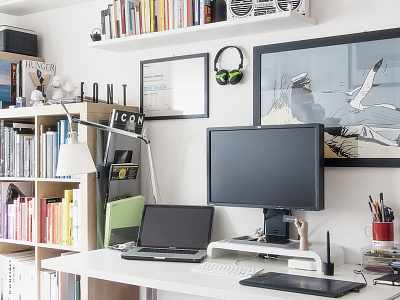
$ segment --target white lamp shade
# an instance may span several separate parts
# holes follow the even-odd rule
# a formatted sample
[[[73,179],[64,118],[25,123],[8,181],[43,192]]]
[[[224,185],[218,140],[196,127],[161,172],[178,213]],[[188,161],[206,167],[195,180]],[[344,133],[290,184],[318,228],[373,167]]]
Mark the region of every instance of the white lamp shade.
[[[96,168],[89,150],[87,143],[81,143],[74,142],[67,144],[62,144],[60,147],[58,159],[57,169],[56,176],[64,176],[95,172]],[[68,142],[71,142],[70,138]]]

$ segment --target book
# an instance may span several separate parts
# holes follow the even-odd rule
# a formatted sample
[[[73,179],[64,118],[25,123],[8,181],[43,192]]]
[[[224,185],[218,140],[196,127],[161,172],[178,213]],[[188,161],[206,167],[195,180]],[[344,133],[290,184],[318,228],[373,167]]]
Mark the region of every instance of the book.
[[[131,197],[120,200],[118,200],[107,203],[106,214],[105,229],[104,246],[107,247],[109,246],[110,235],[112,229],[139,226],[140,224],[142,212],[145,200],[145,196],[134,196],[136,197]]]
[[[0,60],[0,101],[9,103],[14,104],[16,103],[16,91],[17,93],[16,84],[16,66],[18,63],[18,61],[14,61]]]
[[[81,244],[81,217],[80,190],[78,189],[73,189],[73,213],[72,220],[73,224],[72,235],[72,246],[77,247],[75,248],[80,248]]]
[[[45,270],[41,270],[40,273],[40,299],[51,299],[51,291],[50,293],[51,286],[50,281],[51,283],[51,277],[55,272],[56,271]]]
[[[35,90],[40,90],[43,95],[50,94],[49,85],[52,79],[56,72],[56,65],[51,63],[41,62],[33,60],[21,60],[20,65],[21,96],[30,99],[31,92]]]
[[[2,223],[1,221],[2,230],[1,230],[3,238],[14,239],[16,238],[15,231],[21,228],[16,226],[17,214],[16,216],[18,208],[16,204],[20,202],[19,197],[34,197],[34,184],[31,182],[1,182],[0,184],[1,195],[0,193],[1,201],[1,208],[2,212],[1,215]],[[20,218],[18,215],[18,220]]]
[[[62,200],[62,244],[65,245],[70,245],[70,204],[73,203],[73,189],[69,189],[64,191],[64,197]]]
[[[42,243],[46,243],[59,244],[59,228],[57,222],[57,216],[59,209],[60,211],[62,201],[62,197],[54,197],[52,198],[41,198],[41,209],[40,207],[41,213],[40,219],[41,229],[41,239]]]
[[[18,267],[19,261],[26,260],[34,260],[35,252],[33,251],[20,251],[22,252],[17,252],[2,254],[2,258],[1,265],[2,270],[6,270],[2,274],[3,283],[2,290],[2,295],[3,300],[21,299],[17,296],[20,292],[17,288],[19,273],[20,272]]]
[[[395,286],[399,286],[400,284],[400,274],[387,274],[385,275],[384,275],[374,279],[373,282],[374,286],[376,284],[382,284]]]

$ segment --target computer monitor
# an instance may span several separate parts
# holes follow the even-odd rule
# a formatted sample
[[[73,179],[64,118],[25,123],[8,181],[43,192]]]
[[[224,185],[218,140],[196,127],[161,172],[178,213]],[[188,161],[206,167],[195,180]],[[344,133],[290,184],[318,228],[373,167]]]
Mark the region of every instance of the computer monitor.
[[[320,124],[298,124],[294,125],[282,125],[235,127],[207,128],[207,163],[208,205],[249,207],[263,208],[266,222],[265,229],[267,241],[272,242],[285,243],[288,239],[288,226],[283,221],[283,216],[291,210],[297,210],[318,211],[324,209],[324,141],[323,137],[324,127]]]

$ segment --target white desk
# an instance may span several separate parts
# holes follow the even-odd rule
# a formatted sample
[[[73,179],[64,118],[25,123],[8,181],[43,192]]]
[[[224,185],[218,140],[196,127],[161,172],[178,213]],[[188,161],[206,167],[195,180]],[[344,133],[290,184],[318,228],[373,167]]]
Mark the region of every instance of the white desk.
[[[178,263],[154,261],[142,261],[124,260],[120,258],[120,252],[113,250],[102,249],[98,250],[43,260],[40,267],[89,277],[156,289],[199,296],[230,300],[265,300],[288,299],[294,300],[303,299],[328,299],[328,298],[243,286],[238,283],[241,278],[223,275],[194,273],[190,270],[196,264],[186,263]],[[372,281],[378,275],[366,275],[368,282],[368,286],[364,288],[358,293],[351,293],[339,299],[349,299],[376,300],[386,299],[400,291],[400,287],[380,285],[372,285]],[[261,266],[267,271],[272,271],[318,277],[325,277],[320,272],[288,269],[286,260],[269,260],[257,258],[238,262],[238,265]],[[335,275],[329,278],[336,279],[363,282],[362,276],[353,273],[353,269],[361,269],[355,265],[343,265],[335,269]],[[232,263],[239,258],[230,256],[211,259],[216,262]]]

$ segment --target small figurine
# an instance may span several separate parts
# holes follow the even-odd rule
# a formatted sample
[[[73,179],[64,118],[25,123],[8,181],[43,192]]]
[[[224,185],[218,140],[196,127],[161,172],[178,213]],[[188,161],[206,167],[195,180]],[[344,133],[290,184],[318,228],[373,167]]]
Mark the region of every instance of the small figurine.
[[[52,99],[59,99],[63,98],[62,81],[60,76],[54,76],[52,81],[51,85],[53,89],[53,92]]]
[[[66,92],[66,98],[72,98],[74,92],[77,88],[73,83],[67,82],[63,87],[63,88]]]
[[[33,90],[31,94],[31,105],[34,106],[42,106],[43,104],[44,98],[41,91],[37,90]]]
[[[257,241],[266,241],[266,238],[264,232],[261,228],[257,228],[255,234],[257,238]]]
[[[300,220],[297,218],[295,218],[295,223],[294,223],[297,228],[299,236],[300,236],[300,250],[309,250],[308,241],[308,223],[305,221]]]

